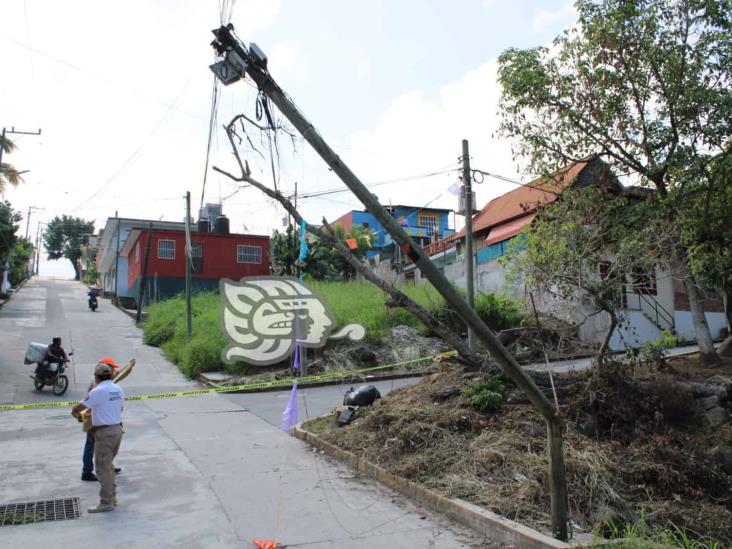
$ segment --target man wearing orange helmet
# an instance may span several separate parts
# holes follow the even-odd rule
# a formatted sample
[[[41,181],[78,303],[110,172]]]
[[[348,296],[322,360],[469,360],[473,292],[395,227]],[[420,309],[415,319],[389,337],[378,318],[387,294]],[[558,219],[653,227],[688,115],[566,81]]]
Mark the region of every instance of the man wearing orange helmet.
[[[94,438],[91,432],[85,424],[84,429],[87,435],[83,453],[83,465],[82,469],[81,480],[86,481],[97,481],[98,479],[94,472],[94,465],[93,461],[94,451]],[[108,364],[112,369],[114,376],[120,365],[111,357],[102,357],[97,364]],[[88,388],[88,392],[92,390],[96,384],[94,379]],[[114,467],[115,473],[119,473],[121,468]]]

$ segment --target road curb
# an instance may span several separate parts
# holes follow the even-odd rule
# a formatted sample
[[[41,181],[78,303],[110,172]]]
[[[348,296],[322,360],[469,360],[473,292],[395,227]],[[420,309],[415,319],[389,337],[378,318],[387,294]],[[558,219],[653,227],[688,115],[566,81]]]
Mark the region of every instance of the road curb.
[[[352,466],[360,472],[432,510],[445,515],[454,520],[473,529],[491,540],[519,548],[536,549],[562,549],[579,546],[562,542],[535,530],[462,500],[445,497],[424,488],[413,482],[393,474],[382,468],[361,458],[353,453],[342,449],[324,440],[315,434],[303,429],[301,423],[294,428],[294,436],[323,451],[328,455]]]
[[[0,309],[2,309],[5,304],[9,301],[10,301],[13,296],[24,287],[26,283],[31,278],[27,278],[23,280],[16,286],[11,294],[8,294],[8,298],[0,300]]]
[[[410,378],[417,377],[422,377],[435,373],[434,370],[429,372],[418,372],[399,374],[392,374],[381,376],[354,376],[329,380],[298,384],[298,388],[302,389],[338,385],[345,385],[353,383],[377,382]],[[229,391],[228,394],[235,394],[282,391],[291,391],[292,386],[282,386],[268,387],[251,390],[243,389],[239,391]],[[226,387],[222,385],[209,385],[214,388]],[[208,384],[198,379],[199,383]]]

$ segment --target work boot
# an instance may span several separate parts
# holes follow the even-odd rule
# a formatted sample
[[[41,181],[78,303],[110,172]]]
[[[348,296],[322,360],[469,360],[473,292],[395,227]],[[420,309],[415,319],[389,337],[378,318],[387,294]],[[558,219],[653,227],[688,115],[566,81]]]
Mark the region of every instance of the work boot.
[[[100,503],[100,504],[95,507],[94,507],[88,509],[88,513],[99,513],[113,511],[114,509],[114,505],[110,505],[108,504],[104,505]]]
[[[82,473],[81,478],[81,480],[86,481],[98,481],[98,479],[94,472],[89,472],[87,473]]]

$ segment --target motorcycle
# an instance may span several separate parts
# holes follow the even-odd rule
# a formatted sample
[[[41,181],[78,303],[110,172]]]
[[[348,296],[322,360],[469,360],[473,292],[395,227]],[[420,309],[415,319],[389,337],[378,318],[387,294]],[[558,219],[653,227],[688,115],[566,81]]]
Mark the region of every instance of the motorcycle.
[[[63,395],[68,388],[69,381],[65,373],[69,359],[58,362],[49,362],[45,360],[47,345],[36,343],[31,343],[26,353],[25,364],[35,364],[35,374],[30,376],[33,381],[35,390],[40,391],[47,385],[52,387],[54,395],[59,396]],[[73,351],[68,354],[69,357],[73,355]]]
[[[91,291],[88,295],[89,296],[88,303],[89,308],[94,312],[95,312],[98,307],[98,301],[96,292]]]

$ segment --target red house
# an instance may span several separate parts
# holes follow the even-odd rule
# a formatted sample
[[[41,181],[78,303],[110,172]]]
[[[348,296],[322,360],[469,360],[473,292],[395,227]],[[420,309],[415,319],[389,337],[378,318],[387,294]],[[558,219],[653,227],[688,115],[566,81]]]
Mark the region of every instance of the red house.
[[[146,270],[143,274],[147,242],[147,228],[133,228],[119,254],[127,257],[129,295],[137,299],[143,275],[147,279],[143,303],[171,297],[185,290],[186,261],[185,256],[185,232],[180,230],[162,229],[152,229]],[[215,232],[191,232],[192,256],[192,291],[217,290],[220,278],[236,280],[246,276],[269,275],[269,236],[221,233]]]

